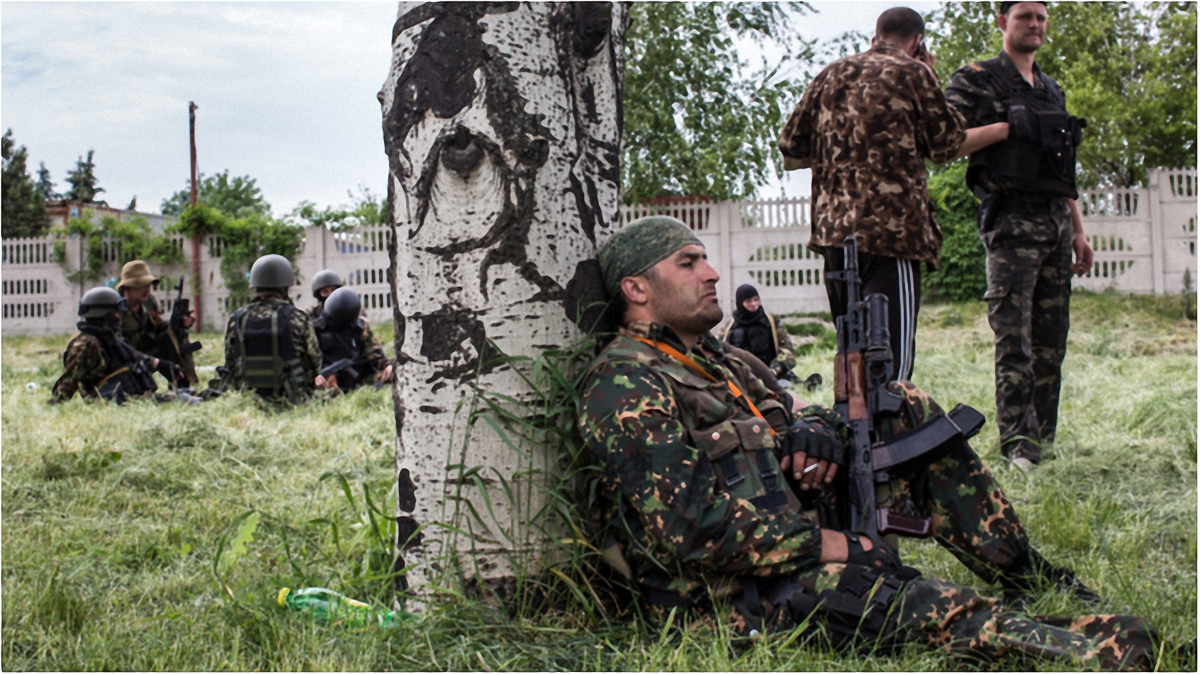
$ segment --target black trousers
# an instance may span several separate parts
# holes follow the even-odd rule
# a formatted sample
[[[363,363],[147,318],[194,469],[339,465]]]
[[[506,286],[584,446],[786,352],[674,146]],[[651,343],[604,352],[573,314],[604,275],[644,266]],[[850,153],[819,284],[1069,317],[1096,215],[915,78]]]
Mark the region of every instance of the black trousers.
[[[888,298],[889,332],[892,354],[894,379],[911,380],[915,353],[915,332],[920,303],[920,262],[868,254],[859,251],[858,262],[862,297],[879,292]],[[825,285],[833,318],[844,315],[847,309],[847,300],[844,282],[829,279],[829,272],[841,272],[844,268],[844,249],[840,247],[824,247]]]

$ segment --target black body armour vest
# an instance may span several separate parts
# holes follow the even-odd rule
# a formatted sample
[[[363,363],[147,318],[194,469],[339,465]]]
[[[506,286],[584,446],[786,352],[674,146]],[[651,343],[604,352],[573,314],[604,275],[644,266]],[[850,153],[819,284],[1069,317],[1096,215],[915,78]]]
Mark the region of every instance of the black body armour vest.
[[[985,169],[992,180],[1004,190],[1077,199],[1076,178],[1076,153],[1086,121],[1068,114],[1057,86],[1043,73],[1037,73],[1043,87],[1026,89],[1011,86],[1000,58],[979,62],[1001,101],[1007,116],[997,121],[1025,120],[1030,124],[1014,124],[1007,139],[971,154],[966,177],[967,185],[974,191],[981,182],[981,174]]]
[[[104,399],[124,403],[127,397],[156,392],[157,386],[152,373],[147,369],[142,355],[123,339],[117,338],[111,330],[92,325],[84,321],[78,323],[77,327],[80,332],[95,337],[101,344],[105,352],[109,369],[108,374],[93,386]]]
[[[240,309],[233,315],[237,338],[241,351],[243,385],[253,389],[263,398],[272,399],[283,397],[293,403],[300,403],[306,396],[303,366],[298,357],[289,328],[291,316],[296,309],[292,304],[284,304],[268,317],[250,317],[245,307]]]
[[[342,359],[360,360],[363,355],[363,347],[359,340],[364,324],[360,317],[349,328],[335,329],[327,325],[326,317],[323,315],[314,320],[313,325],[322,353],[323,366],[329,366]],[[341,390],[351,390],[361,385],[366,378],[374,372],[369,363],[355,363],[352,369],[345,369],[336,373],[338,386]]]

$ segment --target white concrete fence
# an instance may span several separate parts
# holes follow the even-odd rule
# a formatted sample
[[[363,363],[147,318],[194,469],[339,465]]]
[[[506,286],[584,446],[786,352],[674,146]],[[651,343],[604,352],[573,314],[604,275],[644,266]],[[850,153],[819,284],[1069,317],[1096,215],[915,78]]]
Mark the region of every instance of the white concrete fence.
[[[722,279],[717,292],[728,313],[735,288],[744,283],[754,284],[772,313],[827,311],[822,259],[805,248],[810,235],[808,198],[641,206],[623,210],[623,222],[651,214],[670,214],[686,222],[698,233]],[[1091,273],[1075,281],[1075,286],[1100,291],[1109,288],[1131,293],[1180,293],[1186,270],[1196,284],[1197,175],[1194,169],[1173,170],[1153,169],[1144,188],[1090,191],[1081,195],[1085,229],[1097,253]],[[69,282],[66,275],[79,268],[84,258],[84,239],[77,237],[65,240],[65,266],[53,260],[54,238],[3,239],[0,278],[2,294],[2,332],[7,335],[39,335],[74,331],[78,299],[90,288],[115,281],[119,273],[120,251],[111,246],[105,248],[106,267],[101,281]],[[388,226],[336,232],[318,226],[305,231],[301,252],[294,261],[300,272],[300,284],[293,293],[299,307],[314,305],[307,283],[319,269],[333,268],[359,293],[372,323],[391,320],[391,303],[387,249]],[[224,241],[211,236],[201,245],[202,317],[206,328],[220,330],[232,310],[219,268]],[[154,272],[176,282],[181,275],[191,279],[190,261]],[[162,282],[155,293],[165,312],[170,308],[170,292]],[[176,242],[189,258],[192,245],[181,237]],[[185,285],[185,296],[193,296],[190,280]]]

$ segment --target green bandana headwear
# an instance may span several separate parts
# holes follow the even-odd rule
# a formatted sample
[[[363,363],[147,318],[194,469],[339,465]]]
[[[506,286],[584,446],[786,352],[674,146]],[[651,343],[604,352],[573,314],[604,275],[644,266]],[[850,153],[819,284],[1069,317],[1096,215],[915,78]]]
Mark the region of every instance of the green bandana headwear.
[[[598,257],[607,292],[613,297],[618,292],[621,280],[626,277],[639,275],[688,244],[703,244],[686,224],[676,218],[665,216],[649,216],[637,220],[617,232],[602,246]]]

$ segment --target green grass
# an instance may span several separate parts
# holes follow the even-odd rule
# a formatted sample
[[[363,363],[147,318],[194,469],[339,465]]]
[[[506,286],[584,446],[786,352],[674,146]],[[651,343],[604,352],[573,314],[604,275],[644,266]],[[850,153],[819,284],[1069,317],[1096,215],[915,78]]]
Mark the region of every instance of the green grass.
[[[454,593],[432,607],[419,626],[387,632],[316,625],[273,604],[278,588],[321,585],[382,604],[390,598],[389,557],[374,528],[388,529],[374,511],[392,512],[394,418],[388,390],[369,390],[296,409],[277,409],[236,393],[199,406],[137,402],[122,407],[75,402],[46,406],[67,337],[4,338],[0,375],[2,402],[2,666],[9,670],[954,670],[978,666],[914,647],[894,656],[845,656],[783,636],[736,653],[728,649],[728,628],[704,623],[680,632],[637,619],[636,612],[589,614],[561,598],[545,611],[512,611]],[[1108,600],[1107,610],[1143,614],[1176,642],[1196,635],[1196,323],[1184,319],[1179,297],[1155,298],[1078,294],[1074,302],[1058,444],[1031,480],[1002,462],[992,422],[974,442],[1017,507],[1036,545],[1055,562],[1069,564]],[[922,309],[915,379],[947,407],[961,400],[992,416],[992,340],[981,303],[930,305]],[[979,586],[961,564],[930,543],[905,541],[905,558],[931,574]],[[827,384],[809,397],[829,404],[833,353],[820,349],[801,358],[796,373],[821,372]],[[220,335],[205,334],[198,362],[205,380],[221,360]],[[1081,607],[1062,594],[1046,593],[1032,608],[1039,613],[1078,613]],[[390,326],[375,331],[392,354]]]

